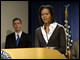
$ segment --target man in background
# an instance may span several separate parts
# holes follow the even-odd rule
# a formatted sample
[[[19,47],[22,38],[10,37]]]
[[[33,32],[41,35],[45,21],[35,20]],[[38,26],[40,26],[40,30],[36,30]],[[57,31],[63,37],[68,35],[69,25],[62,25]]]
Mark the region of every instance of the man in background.
[[[6,36],[6,39],[5,48],[27,48],[32,47],[32,41],[30,40],[32,40],[30,35],[26,33],[25,34],[22,30],[22,23],[21,19],[17,18],[14,18],[13,21],[13,26],[15,30],[16,31]]]
[[[71,52],[71,59],[79,59],[79,40],[75,40],[72,45]]]

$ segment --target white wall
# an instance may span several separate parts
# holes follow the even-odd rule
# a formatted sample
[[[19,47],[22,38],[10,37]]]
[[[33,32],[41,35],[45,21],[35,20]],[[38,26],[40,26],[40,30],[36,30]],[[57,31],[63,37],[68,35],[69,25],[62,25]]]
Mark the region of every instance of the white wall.
[[[6,35],[10,34],[10,33],[14,32],[14,29],[12,24],[12,20],[16,17],[20,18],[21,19],[23,24],[23,28],[22,28],[24,32],[28,33],[28,1],[1,1],[1,48],[4,48],[5,46]]]

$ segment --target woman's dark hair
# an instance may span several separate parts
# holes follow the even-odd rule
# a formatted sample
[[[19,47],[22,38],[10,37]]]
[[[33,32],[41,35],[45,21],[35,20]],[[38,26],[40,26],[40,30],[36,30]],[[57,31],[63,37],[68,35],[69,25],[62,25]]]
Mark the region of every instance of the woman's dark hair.
[[[14,21],[19,20],[22,25],[22,22],[20,18],[15,18],[13,19],[13,23],[14,25]]]
[[[55,16],[53,7],[50,5],[41,5],[39,9],[39,16],[40,24],[43,25],[44,23],[41,18],[41,11],[44,9],[49,9],[51,16],[52,16],[51,23],[55,22]]]

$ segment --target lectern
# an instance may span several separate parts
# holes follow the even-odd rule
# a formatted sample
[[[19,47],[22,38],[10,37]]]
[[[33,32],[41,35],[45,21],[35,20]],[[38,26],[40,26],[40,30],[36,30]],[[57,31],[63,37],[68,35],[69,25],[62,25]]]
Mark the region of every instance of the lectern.
[[[67,59],[65,56],[58,51],[54,49],[42,48],[18,48],[14,49],[1,49],[1,51],[7,52],[11,59]],[[7,55],[4,53],[3,53],[3,54]]]

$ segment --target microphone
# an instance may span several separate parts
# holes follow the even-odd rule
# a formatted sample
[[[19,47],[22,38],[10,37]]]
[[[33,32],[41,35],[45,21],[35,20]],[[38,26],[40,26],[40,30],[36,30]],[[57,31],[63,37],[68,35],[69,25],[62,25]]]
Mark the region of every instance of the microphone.
[[[45,29],[46,31],[46,27],[44,27]]]

